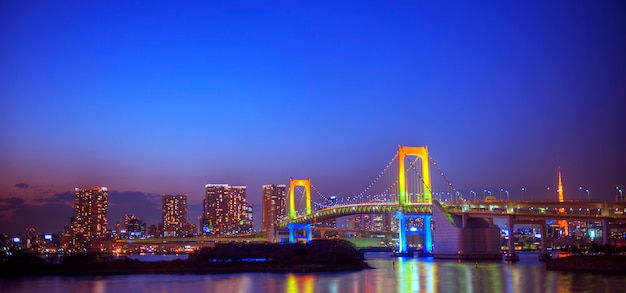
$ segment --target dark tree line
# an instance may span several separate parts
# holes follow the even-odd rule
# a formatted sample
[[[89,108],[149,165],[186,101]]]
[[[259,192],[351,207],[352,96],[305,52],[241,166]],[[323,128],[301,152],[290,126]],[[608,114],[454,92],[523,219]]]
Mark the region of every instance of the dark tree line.
[[[218,273],[258,271],[262,272],[271,271],[280,272],[293,270],[304,271],[328,271],[349,270],[370,268],[364,261],[363,253],[349,242],[342,240],[317,240],[307,244],[279,244],[233,243],[217,244],[212,247],[206,247],[191,254],[187,260],[181,260],[150,262],[126,259],[117,259],[111,255],[102,253],[72,254],[62,256],[59,261],[53,263],[44,261],[40,256],[20,251],[4,252],[0,253],[0,276],[57,275],[93,275],[126,274],[181,273]]]
[[[352,243],[344,240],[314,240],[309,244],[269,244],[247,243],[221,243],[211,247],[206,247],[190,255],[189,260],[195,263],[218,262],[230,262],[259,261],[279,265],[283,265],[288,266],[292,265],[315,264],[331,266],[336,265],[355,265],[362,264],[364,260],[363,253],[356,248]]]

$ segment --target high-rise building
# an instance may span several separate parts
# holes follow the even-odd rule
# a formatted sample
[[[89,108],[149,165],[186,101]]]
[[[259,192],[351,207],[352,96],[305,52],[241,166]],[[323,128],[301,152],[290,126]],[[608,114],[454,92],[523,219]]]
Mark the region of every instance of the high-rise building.
[[[206,191],[204,202],[204,207],[203,218],[201,219],[202,233],[206,235],[218,235],[251,232],[253,227],[252,216],[252,206],[246,201],[246,186],[232,186],[225,184],[208,184],[204,186]]]
[[[241,230],[243,232],[252,232],[253,230],[254,225],[253,216],[253,208],[252,204],[246,202],[245,205],[245,219],[244,224]]]
[[[286,212],[286,185],[269,184],[271,185],[262,185],[262,229],[267,230],[271,229],[273,224],[277,221],[285,216]]]
[[[242,233],[251,232],[252,228],[251,223],[248,218],[252,208],[248,203],[246,199],[246,186],[230,186],[230,198],[231,198],[229,206],[229,218],[233,219],[232,225],[230,229],[232,233]]]
[[[166,237],[174,237],[186,234],[187,226],[187,194],[169,195],[162,195],[162,214],[163,236]]]
[[[202,225],[202,233],[206,235],[219,234],[223,234],[227,229],[226,225],[227,223],[226,215],[229,208],[228,204],[229,198],[229,185],[225,184],[207,184],[205,187],[205,194]]]
[[[85,189],[75,188],[75,197],[74,214],[71,223],[71,228],[73,235],[73,244],[76,248],[83,249],[89,249],[94,248],[94,239],[104,239],[107,235],[108,190],[107,187],[97,187],[90,189]]]

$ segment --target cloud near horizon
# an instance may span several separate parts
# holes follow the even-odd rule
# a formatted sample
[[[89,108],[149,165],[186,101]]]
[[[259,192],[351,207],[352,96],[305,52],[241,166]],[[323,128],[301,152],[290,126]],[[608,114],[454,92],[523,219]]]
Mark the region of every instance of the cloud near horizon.
[[[32,200],[36,202],[47,203],[63,203],[73,205],[75,198],[75,194],[71,192],[63,192],[65,193],[60,193],[54,194],[51,196],[43,197],[39,197]]]
[[[17,188],[23,189],[27,189],[31,186],[29,184],[23,183],[16,183],[15,186]]]
[[[25,229],[31,227],[35,228],[38,234],[62,232],[65,226],[69,226],[73,211],[74,193],[70,192],[58,193],[47,196],[41,196],[30,201],[17,197],[0,198],[0,233],[7,233],[11,234],[24,233]],[[109,192],[108,229],[112,229],[117,221],[123,221],[125,214],[134,214],[149,225],[158,223],[161,219],[161,195],[134,191],[117,191],[113,190]],[[189,218],[192,223],[196,215],[190,211]],[[198,208],[193,206],[194,211]]]

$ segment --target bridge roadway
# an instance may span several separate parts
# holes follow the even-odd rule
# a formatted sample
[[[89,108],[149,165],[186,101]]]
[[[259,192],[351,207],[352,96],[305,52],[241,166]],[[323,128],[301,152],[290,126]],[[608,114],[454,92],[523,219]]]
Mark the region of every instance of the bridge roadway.
[[[458,215],[465,215],[469,217],[496,218],[506,218],[513,217],[516,222],[525,221],[538,221],[566,219],[593,222],[610,219],[615,223],[626,223],[626,203],[565,201],[567,202],[527,201],[466,201],[464,202],[441,203],[447,213]],[[432,214],[432,204],[413,204],[401,207],[396,203],[383,203],[378,202],[343,205],[313,211],[310,215],[300,215],[291,222],[296,223],[316,223],[335,218],[359,214],[394,214],[400,210],[406,215],[415,214]],[[265,242],[269,239],[266,231],[253,233],[224,236],[210,236],[134,239],[124,239],[116,240],[114,244],[137,247],[146,246],[155,246],[173,248],[184,246],[196,247],[209,245],[219,242],[243,241],[258,242]],[[290,220],[285,220],[278,223],[278,228],[286,228]],[[324,227],[314,227],[314,229],[324,230]],[[336,230],[341,233],[341,229],[327,228],[332,230]],[[349,231],[353,232],[367,232],[365,231]]]
[[[139,238],[131,239],[119,239],[115,240],[115,245],[120,246],[145,247],[149,246],[158,247],[163,247],[177,249],[184,246],[197,247],[208,246],[222,242],[268,242],[268,231],[259,232],[233,235],[223,236],[203,236],[181,237],[156,237],[140,239]],[[338,228],[317,226],[312,229],[319,231],[323,234],[330,232],[334,232],[341,235],[346,235],[350,233],[357,233],[361,235],[397,235],[397,232],[387,231],[380,231],[353,229]]]
[[[620,222],[626,221],[626,202],[593,202],[571,201],[560,202],[538,201],[465,201],[463,202],[440,202],[447,212],[453,214],[465,214],[471,217],[505,217],[512,216],[517,219],[539,220],[552,219],[578,219],[582,221],[598,221],[603,218],[610,218]],[[278,223],[279,228],[285,228],[289,222],[296,223],[315,223],[335,218],[360,214],[393,214],[401,210],[405,215],[416,214],[432,214],[432,204],[412,204],[400,207],[397,203],[376,203],[361,203],[330,207],[313,211],[308,215],[300,215],[294,219],[286,219]]]

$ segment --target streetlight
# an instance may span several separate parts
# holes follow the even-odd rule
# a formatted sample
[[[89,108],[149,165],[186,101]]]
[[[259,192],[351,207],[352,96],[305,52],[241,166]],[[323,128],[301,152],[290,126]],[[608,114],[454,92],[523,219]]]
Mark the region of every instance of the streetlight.
[[[483,193],[485,200],[488,195],[491,196],[492,194],[490,190],[485,189],[483,192]]]
[[[579,197],[582,197],[582,190],[583,190],[582,186],[579,186]]]
[[[521,189],[521,199],[523,202],[523,198],[525,189],[523,186]]]
[[[472,190],[470,190],[470,198],[472,193],[474,196],[474,200],[476,200],[476,192]]]
[[[505,190],[505,192],[507,196],[507,201],[511,200],[510,199],[509,192],[508,190]]]
[[[621,197],[623,195],[622,191],[617,185],[616,187],[616,191],[617,189]]]
[[[590,190],[588,189],[586,189],[588,203],[590,200]]]
[[[502,200],[502,194],[503,190],[501,187],[499,195],[499,200]]]

